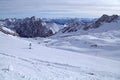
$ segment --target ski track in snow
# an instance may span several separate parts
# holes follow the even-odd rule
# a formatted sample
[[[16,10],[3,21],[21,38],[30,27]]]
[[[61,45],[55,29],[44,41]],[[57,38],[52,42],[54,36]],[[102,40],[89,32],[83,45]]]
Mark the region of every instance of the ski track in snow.
[[[119,80],[120,78],[120,76],[117,74],[106,72],[99,71],[95,71],[91,69],[90,69],[87,67],[82,67],[81,65],[81,67],[69,65],[68,64],[52,63],[54,62],[45,61],[37,59],[28,59],[15,56],[6,54],[4,53],[0,53],[0,55],[2,55],[4,57],[8,57],[13,59],[14,60],[18,59],[21,62],[28,63],[34,67],[30,69],[34,69],[34,70],[37,74],[39,76],[40,76],[39,74],[41,74],[44,68],[48,70],[44,72],[49,72],[48,74],[51,76],[45,76],[44,75],[43,80],[57,80],[61,79],[65,80],[63,79],[67,80],[65,79],[74,80],[100,80],[102,78],[105,80],[109,79],[110,80]],[[25,78],[26,75],[18,73],[14,73],[16,74],[14,75],[19,74],[20,77],[21,75],[21,78]],[[40,77],[37,79],[32,79],[30,75],[29,77],[30,78],[25,80],[39,80],[39,79],[41,80],[43,79],[40,79]],[[73,77],[73,74],[77,74],[75,75]],[[2,74],[0,77],[1,77],[0,79],[2,78]],[[52,76],[50,75],[51,73],[52,75]],[[23,66],[26,67],[28,66]],[[2,79],[5,80],[7,79]],[[20,79],[23,80],[25,79]]]

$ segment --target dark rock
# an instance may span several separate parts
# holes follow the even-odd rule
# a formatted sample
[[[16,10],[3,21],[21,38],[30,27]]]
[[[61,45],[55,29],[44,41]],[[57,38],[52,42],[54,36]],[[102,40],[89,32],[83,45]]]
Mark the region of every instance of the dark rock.
[[[94,21],[96,22],[92,24],[93,28],[97,28],[101,25],[102,25],[103,22],[109,23],[114,21],[118,19],[119,16],[118,15],[114,15],[110,16],[104,14],[102,17],[101,17],[96,21]]]
[[[63,33],[68,32],[75,32],[81,29],[82,27],[83,25],[84,27],[84,23],[80,22],[79,19],[75,18],[76,19],[71,19],[70,23],[68,23],[66,27],[65,27],[61,30]]]
[[[49,29],[45,27],[47,26],[43,25],[42,24],[42,20],[40,19],[36,19],[34,16],[30,18],[26,18],[21,21],[16,22],[16,24],[14,28],[18,34],[22,37],[47,37],[53,35],[52,31]]]

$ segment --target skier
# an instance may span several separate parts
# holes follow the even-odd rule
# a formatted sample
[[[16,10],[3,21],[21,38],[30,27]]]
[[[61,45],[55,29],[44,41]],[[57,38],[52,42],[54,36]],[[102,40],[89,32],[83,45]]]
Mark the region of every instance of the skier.
[[[30,50],[32,45],[32,44],[30,42],[29,47]]]

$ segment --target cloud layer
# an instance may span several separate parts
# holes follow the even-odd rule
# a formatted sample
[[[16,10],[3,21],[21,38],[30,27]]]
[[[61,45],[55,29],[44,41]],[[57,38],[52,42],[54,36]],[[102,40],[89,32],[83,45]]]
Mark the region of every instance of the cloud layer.
[[[1,18],[10,17],[25,17],[34,15],[40,17],[98,17],[102,15],[103,14],[120,14],[120,0],[98,0],[100,1],[96,0],[0,0],[0,14]]]

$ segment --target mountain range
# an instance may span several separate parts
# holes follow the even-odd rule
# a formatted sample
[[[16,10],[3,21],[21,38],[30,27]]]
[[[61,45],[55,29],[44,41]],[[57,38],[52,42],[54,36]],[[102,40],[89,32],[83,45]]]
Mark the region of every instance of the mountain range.
[[[116,24],[115,26],[116,28],[117,23],[119,26],[120,17],[118,15],[114,15],[110,16],[104,14],[104,15],[97,19],[79,18],[74,18],[58,19],[50,19],[42,18],[44,19],[37,18],[34,16],[30,18],[27,18],[29,17],[23,19],[9,18],[2,20],[0,20],[1,24],[8,28],[14,30],[17,34],[18,32],[19,36],[24,37],[48,37],[54,35],[58,33],[66,33],[79,31],[80,33],[81,29],[83,31],[87,31],[85,32],[92,30],[93,30],[102,26],[106,24],[107,24],[107,26],[111,25],[111,23],[112,23]]]

